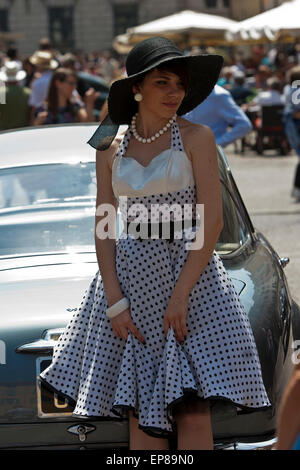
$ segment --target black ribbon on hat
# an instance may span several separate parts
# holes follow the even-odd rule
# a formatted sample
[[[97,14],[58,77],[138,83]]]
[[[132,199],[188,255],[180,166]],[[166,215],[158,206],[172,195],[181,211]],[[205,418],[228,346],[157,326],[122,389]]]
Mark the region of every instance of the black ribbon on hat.
[[[94,133],[87,143],[97,150],[103,151],[110,147],[110,146],[118,132],[119,126],[113,122],[108,114]]]

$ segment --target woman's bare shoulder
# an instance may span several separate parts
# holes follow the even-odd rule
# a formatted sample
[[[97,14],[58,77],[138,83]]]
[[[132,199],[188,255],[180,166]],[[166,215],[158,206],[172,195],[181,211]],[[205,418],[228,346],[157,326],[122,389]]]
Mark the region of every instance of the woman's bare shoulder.
[[[207,136],[211,136],[213,133],[210,127],[207,126],[202,124],[196,124],[189,121],[183,118],[179,117],[178,116],[177,121],[179,125],[181,133],[183,138],[187,137],[188,139],[193,138],[199,138]]]
[[[199,154],[199,149],[215,148],[216,146],[214,134],[210,127],[200,124],[196,124],[182,118],[178,118],[178,122],[185,150],[191,160],[192,160],[196,149],[196,153]]]

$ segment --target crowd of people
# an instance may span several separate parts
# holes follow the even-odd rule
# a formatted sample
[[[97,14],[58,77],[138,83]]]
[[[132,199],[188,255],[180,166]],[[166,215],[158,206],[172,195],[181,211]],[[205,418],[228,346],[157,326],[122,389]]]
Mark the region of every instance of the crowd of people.
[[[107,114],[107,103],[104,97],[100,107],[95,105],[101,93],[91,86],[79,94],[78,72],[84,72],[89,77],[100,78],[106,86],[107,90],[113,81],[124,76],[124,57],[108,51],[98,51],[91,53],[61,53],[53,48],[48,38],[41,38],[38,48],[32,55],[20,58],[16,48],[10,47],[4,52],[0,53],[0,107],[0,131],[29,126],[78,122],[101,122]],[[263,46],[254,46],[251,53],[244,57],[240,51],[231,58],[223,51],[226,60],[218,82],[210,96],[184,118],[193,122],[208,125],[213,130],[217,144],[224,147],[242,138],[243,144],[247,142],[247,135],[253,128],[257,130],[262,125],[260,115],[262,107],[277,105],[283,106],[282,125],[286,139],[280,140],[280,147],[283,153],[293,148],[299,158],[299,163],[296,168],[291,194],[296,202],[300,202],[300,101],[297,97],[297,89],[300,83],[300,44],[289,46],[275,45],[267,52]],[[201,52],[216,52],[211,48],[204,49],[193,48],[184,52],[189,56]]]
[[[75,54],[69,53],[61,54],[52,48],[50,41],[46,38],[41,38],[38,48],[32,55],[20,59],[17,48],[11,47],[4,53],[0,54],[0,86],[2,82],[2,104],[0,108],[0,130],[7,130],[22,127],[38,125],[87,121],[92,122],[97,120],[97,116],[94,112],[94,103],[100,93],[91,88],[82,96],[77,92],[77,73],[81,71],[97,77],[101,77],[108,87],[112,80],[121,75],[122,71],[121,61],[114,59],[110,53],[106,51],[92,54]]]
[[[0,107],[0,130],[4,130],[27,126],[56,123],[90,121],[98,120],[92,106],[99,95],[92,88],[82,96],[77,91],[77,72],[81,71],[101,78],[108,86],[116,79],[124,75],[124,57],[107,51],[98,51],[91,53],[62,53],[52,48],[49,38],[41,38],[38,48],[32,55],[20,58],[16,48],[10,46],[6,52],[0,52],[0,81],[5,84],[5,108]],[[281,46],[271,48],[266,54],[263,47],[254,46],[250,57],[243,57],[240,52],[233,58],[226,57],[227,64],[223,69],[214,95],[223,95],[222,105],[228,110],[232,107],[231,97],[242,110],[247,112],[251,107],[286,103],[290,84],[289,71],[294,67],[300,67],[300,45],[298,44],[283,52]],[[248,132],[252,127],[242,112],[237,120],[236,113],[230,111],[221,117],[228,126],[235,128],[235,121],[244,120],[241,130],[234,129],[231,136],[221,139],[221,145],[227,145]],[[192,54],[199,52],[214,52],[211,48],[205,49],[193,48],[185,53]],[[204,118],[202,111],[197,119]],[[221,92],[226,89],[230,94]],[[230,106],[227,105],[229,95]]]
[[[83,72],[88,77],[94,77],[102,80],[107,90],[113,81],[124,76],[125,57],[108,51],[97,51],[90,53],[61,53],[53,48],[48,38],[41,38],[38,48],[32,55],[20,58],[16,47],[10,47],[4,52],[0,52],[0,131],[30,126],[79,122],[101,122],[107,114],[107,100],[92,85],[80,92],[78,73]],[[292,148],[299,158],[292,186],[291,197],[300,203],[300,101],[297,90],[300,83],[300,43],[291,46],[275,45],[268,52],[264,46],[253,46],[250,54],[243,56],[241,51],[230,57],[224,49],[225,64],[218,81],[212,93],[205,101],[184,117],[190,121],[207,125],[213,130],[217,144],[224,147],[241,139],[243,144],[247,143],[247,134],[254,128],[257,132],[262,124],[260,115],[263,107],[278,105],[283,107],[282,126],[286,138],[280,140],[280,149],[285,153]],[[217,52],[212,48],[193,48],[184,54],[191,55],[203,52]]]

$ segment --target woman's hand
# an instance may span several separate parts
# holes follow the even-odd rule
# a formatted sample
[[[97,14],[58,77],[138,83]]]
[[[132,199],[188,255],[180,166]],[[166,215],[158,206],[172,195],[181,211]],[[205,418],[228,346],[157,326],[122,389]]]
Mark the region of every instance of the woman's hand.
[[[145,340],[134,324],[131,317],[129,308],[128,308],[122,312],[114,318],[110,319],[112,328],[114,333],[116,337],[121,337],[127,340],[128,336],[128,330],[140,341],[145,344]]]
[[[84,99],[86,106],[93,106],[96,99],[100,96],[101,92],[96,92],[94,88],[89,88],[86,92],[84,96]]]
[[[48,111],[42,111],[38,113],[34,123],[34,125],[43,125],[45,122],[48,116]]]
[[[168,306],[165,312],[164,319],[164,332],[166,337],[170,326],[172,327],[178,342],[183,342],[187,334],[186,321],[187,314],[188,310],[188,304],[189,300],[188,296],[181,296],[179,297],[171,296]]]

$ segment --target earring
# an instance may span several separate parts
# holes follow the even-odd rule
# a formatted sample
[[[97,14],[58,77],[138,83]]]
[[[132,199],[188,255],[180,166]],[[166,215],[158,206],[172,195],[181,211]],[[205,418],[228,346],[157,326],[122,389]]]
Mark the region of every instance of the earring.
[[[139,102],[142,101],[143,97],[141,93],[136,93],[134,96],[135,101]]]

